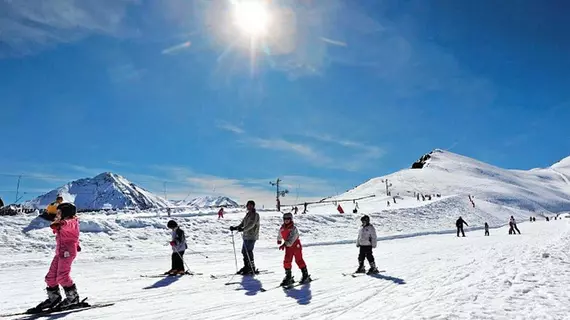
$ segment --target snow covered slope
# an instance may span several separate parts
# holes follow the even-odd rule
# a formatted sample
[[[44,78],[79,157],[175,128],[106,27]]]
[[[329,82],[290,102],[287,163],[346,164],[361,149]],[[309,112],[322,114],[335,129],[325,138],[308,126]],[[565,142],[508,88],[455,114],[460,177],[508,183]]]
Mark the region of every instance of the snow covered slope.
[[[463,156],[453,153],[436,149],[422,158],[423,168],[402,170],[389,175],[372,179],[361,185],[347,192],[331,199],[338,199],[357,198],[373,194],[377,196],[374,200],[383,207],[387,207],[386,186],[386,178],[392,196],[398,195],[404,199],[414,199],[414,193],[419,193],[425,195],[460,196],[467,199],[470,194],[476,204],[486,202],[515,209],[527,210],[528,214],[549,212],[553,213],[570,210],[570,157],[566,158],[549,168],[527,170],[529,171],[503,169]]]
[[[86,254],[93,249],[86,245],[74,264],[72,274],[80,295],[92,303],[115,302],[114,306],[49,317],[69,320],[132,319],[148,320],[161,319],[231,320],[236,319],[292,319],[347,320],[358,319],[399,320],[432,319],[480,320],[534,319],[567,320],[570,313],[570,254],[570,219],[549,222],[523,223],[519,225],[523,235],[508,235],[507,228],[492,229],[489,237],[484,237],[482,231],[468,232],[466,238],[457,238],[453,235],[435,235],[380,241],[374,253],[381,275],[353,277],[341,275],[356,270],[358,250],[353,244],[329,244],[304,247],[303,254],[314,282],[285,291],[277,288],[284,274],[282,264],[283,254],[274,243],[270,248],[255,248],[257,267],[274,272],[254,277],[226,277],[211,279],[210,274],[219,275],[235,272],[234,259],[229,234],[214,233],[210,237],[228,246],[222,251],[207,251],[208,258],[187,250],[185,260],[193,271],[204,274],[177,278],[144,278],[139,275],[154,275],[170,268],[170,251],[166,244],[162,250],[137,251],[125,247],[123,259],[93,259]],[[0,281],[7,289],[0,292],[0,313],[18,312],[45,300],[44,279],[51,256],[37,260],[13,261],[14,265],[3,265],[0,269]],[[133,242],[145,237],[145,228],[130,231]],[[298,281],[301,273],[295,265],[292,273]],[[105,252],[100,252],[99,257],[105,257]],[[301,232],[301,242],[306,238]]]
[[[186,203],[177,203],[181,206],[186,206],[198,208],[208,208],[219,207],[236,208],[240,205],[235,201],[227,197],[223,196],[205,196],[201,197],[197,197]]]
[[[120,175],[108,172],[104,172],[92,178],[86,178],[74,181],[51,191],[33,200],[27,202],[26,205],[37,208],[42,209],[50,203],[54,201],[58,195],[62,195],[65,201],[74,203],[79,210],[83,210],[118,209],[130,208],[135,209],[164,208],[169,206],[169,202],[136,185]]]

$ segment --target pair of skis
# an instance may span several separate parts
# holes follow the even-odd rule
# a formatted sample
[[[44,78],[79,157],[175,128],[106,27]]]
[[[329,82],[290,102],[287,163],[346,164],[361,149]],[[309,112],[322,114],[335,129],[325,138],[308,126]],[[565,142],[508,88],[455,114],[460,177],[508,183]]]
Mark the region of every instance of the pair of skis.
[[[367,275],[369,276],[386,272],[386,270],[381,270],[377,272],[379,273],[370,273],[372,274],[364,273],[342,273],[343,276],[352,276],[354,278],[361,276],[365,276]]]
[[[187,275],[193,276],[196,275],[203,275],[203,273],[199,273],[187,271],[185,273],[181,274],[163,274],[145,275],[140,275],[141,277],[148,278],[160,278],[175,277],[179,277]]]
[[[102,303],[90,305],[90,304],[86,302],[87,298],[84,298],[81,302],[74,305],[69,306],[63,309],[58,309],[56,308],[52,309],[42,310],[38,312],[31,312],[27,311],[7,314],[1,314],[0,317],[26,316],[25,319],[33,319],[38,318],[55,315],[65,315],[71,313],[78,312],[91,309],[98,308],[108,307],[113,305],[116,303]]]

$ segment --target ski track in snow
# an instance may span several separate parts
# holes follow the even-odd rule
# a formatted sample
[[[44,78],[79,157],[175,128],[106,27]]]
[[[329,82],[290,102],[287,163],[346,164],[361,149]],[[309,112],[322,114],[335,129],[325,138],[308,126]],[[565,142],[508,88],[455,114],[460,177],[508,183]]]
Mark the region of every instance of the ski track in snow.
[[[304,248],[304,256],[315,282],[288,290],[276,289],[260,293],[260,287],[269,289],[279,284],[283,276],[282,266],[283,252],[273,248],[255,250],[257,267],[277,272],[250,278],[234,277],[242,284],[224,285],[231,277],[211,280],[210,275],[235,270],[232,245],[208,254],[209,258],[193,254],[184,257],[191,269],[205,275],[176,278],[141,278],[140,274],[156,274],[169,269],[170,252],[166,249],[147,252],[114,260],[77,259],[72,273],[82,297],[88,296],[91,303],[116,302],[116,306],[67,314],[64,319],[245,319],[522,319],[567,319],[570,312],[570,218],[555,221],[518,224],[523,235],[508,235],[507,228],[491,229],[491,237],[484,237],[482,230],[467,232],[467,237],[457,238],[454,234],[431,235],[380,241],[374,253],[379,268],[387,271],[375,276],[345,277],[341,273],[356,270],[358,249],[353,244],[330,244]],[[0,280],[4,288],[0,302],[0,313],[16,312],[31,307],[45,298],[43,278],[49,266],[49,257],[25,267],[5,265],[0,272]],[[300,272],[294,264],[293,271],[296,280],[300,280]],[[242,240],[236,239],[238,251]]]

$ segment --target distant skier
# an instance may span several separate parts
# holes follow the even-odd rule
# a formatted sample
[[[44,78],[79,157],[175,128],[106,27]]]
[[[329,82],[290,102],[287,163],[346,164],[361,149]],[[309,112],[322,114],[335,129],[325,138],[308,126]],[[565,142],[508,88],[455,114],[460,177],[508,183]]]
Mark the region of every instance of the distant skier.
[[[308,210],[307,209],[308,204],[306,201],[304,204],[304,208],[302,214],[306,214]]]
[[[485,236],[489,236],[490,235],[489,232],[489,226],[487,222],[486,221],[484,226],[485,230]]]
[[[458,220],[456,222],[457,232],[457,236],[458,238],[461,231],[462,236],[465,237],[465,235],[463,227],[464,223],[467,227],[469,225],[463,220],[461,216],[460,216]]]
[[[1,197],[0,198],[0,208],[4,207],[4,203]]]
[[[52,261],[48,272],[45,277],[45,281],[47,285],[47,299],[39,304],[34,308],[28,310],[28,313],[37,313],[50,309],[63,310],[81,302],[80,301],[76,286],[70,276],[72,263],[80,250],[79,243],[79,235],[80,233],[79,222],[76,216],[77,211],[75,206],[70,203],[62,203],[57,206],[56,215],[53,222],[50,226],[55,235],[56,241],[55,255]],[[60,284],[63,287],[66,297],[63,301],[59,288]]]
[[[63,197],[59,195],[58,194],[55,201],[50,203],[46,208],[46,212],[39,216],[49,221],[54,221],[56,217],[57,213],[57,209],[60,204],[63,203]]]
[[[296,215],[298,212],[298,207],[296,206],[294,206],[293,211],[294,214]]]
[[[369,216],[365,215],[361,219],[362,225],[359,231],[357,239],[356,246],[360,248],[360,250],[358,258],[359,266],[355,273],[365,273],[366,271],[364,266],[364,262],[365,258],[369,261],[370,268],[367,273],[370,274],[377,274],[378,272],[373,254],[373,248],[376,248],[377,244],[377,237],[376,232],[374,226],[370,224],[370,220]]]
[[[254,250],[255,243],[259,238],[260,218],[255,208],[255,203],[253,200],[249,200],[246,205],[248,211],[247,211],[246,215],[238,226],[230,226],[231,231],[237,230],[239,232],[243,232],[242,236],[243,240],[242,251],[244,267],[237,272],[237,274],[247,275],[250,274],[257,274],[258,272],[255,267],[253,250]]]
[[[165,272],[165,275],[171,275],[169,276],[180,275],[185,274],[185,268],[183,258],[184,253],[187,248],[186,238],[184,232],[178,225],[174,220],[168,221],[167,226],[171,231],[171,239],[170,244],[172,248],[171,263],[171,270]]]
[[[307,283],[311,281],[311,279],[308,273],[306,264],[303,258],[302,251],[302,246],[299,237],[299,232],[293,221],[293,216],[290,212],[283,215],[283,223],[279,231],[277,242],[280,250],[285,250],[285,255],[283,263],[285,271],[285,277],[281,283],[281,286],[287,287],[293,285],[294,281],[291,271],[293,257],[297,265],[301,269],[302,275],[301,284]]]
[[[224,218],[224,211],[223,207],[221,207],[218,212],[218,219],[223,218]]]
[[[521,233],[516,224],[516,221],[513,216],[510,217],[509,226],[510,224],[509,234],[516,234],[515,231],[519,233],[517,234],[521,234]]]

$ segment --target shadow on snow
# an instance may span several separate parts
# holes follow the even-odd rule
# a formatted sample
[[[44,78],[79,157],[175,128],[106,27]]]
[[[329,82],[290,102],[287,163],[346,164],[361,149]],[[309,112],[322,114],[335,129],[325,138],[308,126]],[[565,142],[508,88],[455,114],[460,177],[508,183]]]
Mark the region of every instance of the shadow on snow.
[[[383,280],[388,280],[393,282],[396,284],[401,285],[406,284],[405,280],[400,278],[389,276],[381,274],[370,274],[371,277]]]
[[[166,276],[166,277],[159,280],[155,283],[149,286],[142,288],[145,289],[152,289],[164,287],[168,286],[181,278],[181,276]]]
[[[238,288],[235,290],[244,290],[247,292],[244,294],[250,296],[257,295],[257,293],[261,291],[262,287],[262,285],[260,281],[254,277],[244,276],[241,281],[241,284],[242,288]]]
[[[312,298],[312,293],[310,289],[310,283],[309,283],[302,285],[300,289],[294,288],[288,289],[284,289],[285,294],[286,292],[287,297],[290,297],[295,299],[299,305],[306,305],[310,303]]]

